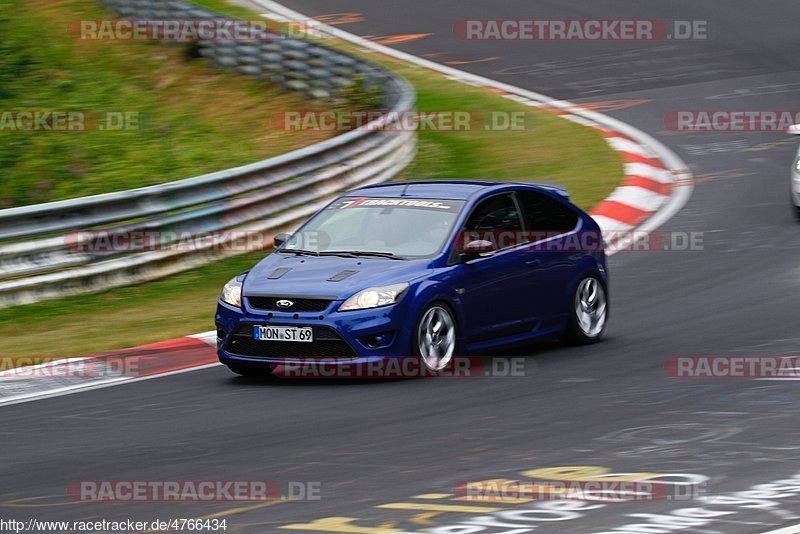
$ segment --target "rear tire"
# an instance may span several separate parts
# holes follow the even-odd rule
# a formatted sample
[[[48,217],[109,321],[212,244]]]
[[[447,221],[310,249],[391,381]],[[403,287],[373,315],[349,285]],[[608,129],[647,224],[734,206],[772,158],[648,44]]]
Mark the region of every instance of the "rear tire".
[[[797,219],[800,220],[800,206],[793,205],[793,211]]]
[[[562,337],[563,342],[573,345],[583,345],[595,343],[601,340],[607,323],[608,315],[608,298],[606,288],[600,279],[594,275],[588,275],[583,278],[578,285],[570,301],[568,322],[567,327]]]

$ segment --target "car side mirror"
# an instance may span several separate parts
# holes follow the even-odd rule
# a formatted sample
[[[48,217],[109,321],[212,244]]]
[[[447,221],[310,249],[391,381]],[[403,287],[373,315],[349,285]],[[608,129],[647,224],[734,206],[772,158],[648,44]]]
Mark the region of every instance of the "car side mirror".
[[[787,131],[788,134],[796,135],[800,135],[800,124],[795,124],[791,126],[790,126],[788,130]]]
[[[491,241],[485,240],[474,240],[466,244],[460,254],[461,261],[464,262],[486,255],[495,251],[495,246]]]
[[[287,241],[291,238],[291,235],[287,233],[279,233],[274,236],[274,247],[277,248],[284,244]]]

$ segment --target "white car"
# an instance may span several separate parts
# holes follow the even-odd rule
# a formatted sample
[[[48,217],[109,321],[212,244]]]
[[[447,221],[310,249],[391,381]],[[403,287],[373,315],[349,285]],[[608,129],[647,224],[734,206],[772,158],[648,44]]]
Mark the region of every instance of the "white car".
[[[800,148],[798,148],[798,152],[792,166],[791,191],[792,203],[794,207],[795,214],[800,218]],[[788,132],[789,134],[800,135],[800,124],[795,124],[789,128]]]

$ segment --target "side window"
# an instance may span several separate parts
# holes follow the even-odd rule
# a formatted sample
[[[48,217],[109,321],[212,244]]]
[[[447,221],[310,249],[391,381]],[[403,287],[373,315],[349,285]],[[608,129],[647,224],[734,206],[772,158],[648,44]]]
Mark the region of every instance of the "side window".
[[[464,228],[464,237],[466,242],[474,240],[484,240],[492,242],[497,250],[516,245],[520,242],[522,234],[522,225],[521,218],[511,194],[502,194],[491,197],[479,204],[474,210],[467,221]]]
[[[527,230],[535,234],[541,234],[550,236],[571,231],[577,226],[578,217],[574,210],[565,205],[561,202],[546,195],[532,191],[521,191],[517,193],[520,204],[527,226]]]

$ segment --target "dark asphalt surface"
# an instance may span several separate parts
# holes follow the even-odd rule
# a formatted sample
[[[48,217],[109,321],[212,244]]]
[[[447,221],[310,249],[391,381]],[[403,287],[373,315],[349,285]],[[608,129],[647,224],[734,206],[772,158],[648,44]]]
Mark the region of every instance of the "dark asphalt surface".
[[[455,513],[378,507],[390,503],[459,504],[446,499],[415,499],[419,494],[450,493],[456,481],[521,477],[524,470],[562,466],[603,466],[614,472],[688,473],[707,476],[710,494],[738,492],[800,473],[800,395],[797,382],[673,379],[662,368],[667,357],[683,355],[798,355],[799,349],[797,298],[800,287],[800,228],[789,211],[788,172],[797,142],[782,133],[678,133],[665,131],[663,115],[677,109],[800,109],[800,77],[796,1],[687,1],[551,0],[542,2],[454,0],[425,1],[291,0],[286,5],[310,15],[346,12],[362,13],[365,21],[341,27],[360,35],[434,34],[398,47],[442,62],[497,58],[461,68],[556,97],[585,102],[640,99],[647,102],[608,113],[655,135],[686,161],[699,181],[689,204],[660,230],[666,232],[704,232],[704,251],[619,253],[611,259],[613,317],[605,343],[590,347],[537,346],[527,352],[526,376],[354,383],[253,382],[233,377],[222,367],[0,409],[1,461],[0,516],[5,518],[150,520],[222,514],[234,532],[274,532],[281,525],[335,516],[354,518],[361,527],[420,529],[455,524],[486,512]],[[450,32],[456,20],[522,18],[622,18],[708,20],[716,36],[708,41],[623,43],[463,42]],[[69,481],[84,480],[269,480],[322,482],[321,499],[246,509],[233,503],[72,503],[63,495]],[[720,512],[715,518],[683,525],[685,532],[753,533],[800,522],[800,496],[794,494],[761,509],[735,504],[666,501],[614,504],[582,511],[565,521],[515,521],[538,532],[602,532],[655,519],[628,514],[663,514],[697,506]],[[432,532],[530,532],[505,528],[432,530]]]

